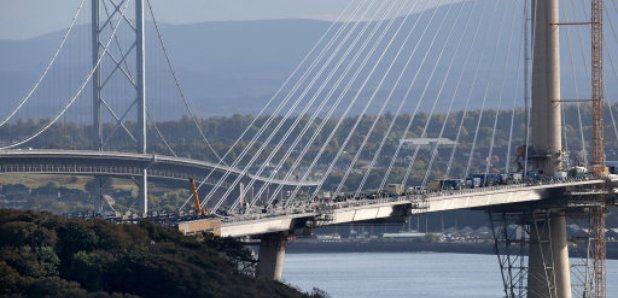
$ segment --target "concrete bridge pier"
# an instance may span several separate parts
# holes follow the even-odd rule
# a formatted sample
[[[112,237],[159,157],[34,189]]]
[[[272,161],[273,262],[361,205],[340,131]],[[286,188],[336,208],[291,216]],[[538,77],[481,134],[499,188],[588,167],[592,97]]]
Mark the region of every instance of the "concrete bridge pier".
[[[147,215],[148,209],[148,188],[147,175],[147,171],[146,169],[142,169],[142,175],[139,176],[138,185],[139,190],[138,194],[139,206],[139,211],[141,215],[145,217]]]
[[[283,232],[279,232],[277,233],[273,233],[265,234],[262,236],[259,248],[259,257],[256,275],[257,278],[262,279],[266,279],[278,281],[281,280],[283,270],[283,266],[287,241],[287,233]]]
[[[98,175],[94,177],[94,186],[93,193],[95,209],[98,214],[101,214],[103,211],[103,189],[108,180],[108,177],[99,175]]]
[[[533,218],[530,227],[529,265],[528,282],[528,298],[543,298],[548,297],[571,298],[570,268],[566,230],[566,219],[563,212],[554,212],[546,214],[541,218]]]
[[[241,207],[245,207],[244,206],[246,202],[245,189],[245,184],[242,182],[240,182],[238,187],[240,188],[238,189],[239,195],[239,200]]]
[[[562,170],[561,110],[560,75],[559,16],[559,0],[532,0],[531,5],[533,12],[534,31],[533,35],[534,55],[532,74],[531,139],[531,145],[534,151],[531,157],[532,167],[544,175],[552,177],[556,171]],[[537,218],[533,212],[530,230],[528,288],[528,297],[554,297],[571,298],[570,272],[566,234],[566,220],[563,212],[554,210],[544,214],[543,218]]]

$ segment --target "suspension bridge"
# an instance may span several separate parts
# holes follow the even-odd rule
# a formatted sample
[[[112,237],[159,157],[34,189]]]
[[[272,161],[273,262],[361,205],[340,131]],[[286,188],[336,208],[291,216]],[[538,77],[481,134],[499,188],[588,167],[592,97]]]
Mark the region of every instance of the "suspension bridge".
[[[618,144],[618,132],[604,74],[618,78],[608,46],[618,44],[613,18],[618,11],[615,0],[566,1],[550,0],[466,1],[456,4],[418,0],[350,1],[237,139],[223,151],[212,144],[181,85],[151,3],[143,0],[82,0],[45,69],[24,96],[4,106],[0,127],[6,129],[27,115],[37,119],[29,130],[0,139],[0,174],[60,174],[93,176],[100,184],[114,176],[133,178],[139,187],[140,217],[157,218],[148,208],[148,183],[157,180],[185,181],[194,176],[206,214],[179,218],[175,225],[186,235],[207,231],[225,237],[252,237],[261,238],[258,277],[281,279],[287,236],[300,230],[356,222],[405,221],[410,215],[460,209],[485,210],[489,214],[506,297],[605,297],[605,214],[614,203],[617,178],[607,172],[605,146]],[[192,123],[207,161],[178,156],[172,134],[167,136],[156,116],[167,112],[156,106],[166,97],[174,98]],[[577,247],[584,250],[582,271],[575,272],[568,256],[575,240],[567,239],[566,222],[574,218],[588,222],[588,235]],[[48,134],[60,132],[67,125],[84,126],[90,134],[86,142],[63,135],[65,142],[50,148],[29,147]],[[64,59],[73,60],[81,58],[90,60],[87,68],[67,69],[56,66]],[[160,54],[154,62],[166,67],[166,76],[149,72],[150,52]],[[578,117],[566,119],[566,106],[575,107]],[[190,211],[191,196],[177,208]],[[91,29],[81,33],[75,28],[87,22]],[[587,125],[582,116],[588,110],[593,121]],[[150,75],[157,76],[156,84],[148,84]],[[160,82],[167,82],[171,87],[163,90]],[[97,203],[97,211],[103,213],[104,205]],[[482,122],[492,129],[483,131]]]

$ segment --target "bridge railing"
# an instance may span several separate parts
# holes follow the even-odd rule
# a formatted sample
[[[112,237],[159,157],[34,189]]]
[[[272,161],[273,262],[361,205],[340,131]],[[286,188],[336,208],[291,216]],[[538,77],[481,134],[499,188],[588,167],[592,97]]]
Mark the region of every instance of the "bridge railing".
[[[297,215],[309,216],[318,216],[326,212],[344,209],[361,208],[367,206],[396,204],[399,203],[407,203],[412,204],[412,208],[419,209],[427,208],[432,201],[441,201],[457,195],[470,195],[495,191],[521,190],[532,187],[536,187],[545,185],[564,184],[586,181],[588,179],[567,179],[565,180],[551,180],[539,181],[536,183],[526,183],[506,185],[498,185],[469,189],[434,191],[429,191],[421,193],[408,193],[404,195],[398,196],[382,192],[372,199],[352,199],[339,202],[300,201],[290,208],[273,208],[261,209],[261,213],[232,214],[228,216],[221,216],[222,221],[231,223],[235,222],[252,221],[277,217]],[[67,217],[90,218],[103,218],[107,220],[122,222],[136,222],[142,220],[165,220],[171,222],[195,220],[205,218],[193,212],[168,213],[152,211],[145,217],[135,214],[121,214],[109,215],[92,213],[88,212],[80,213],[66,214]]]
[[[223,219],[227,222],[235,222],[265,219],[275,217],[302,214],[310,215],[317,214],[326,207],[334,210],[343,209],[355,208],[373,205],[390,204],[400,202],[408,202],[412,203],[427,202],[443,200],[456,195],[461,195],[483,193],[494,191],[522,190],[526,188],[546,185],[563,184],[585,181],[588,179],[582,178],[571,178],[567,179],[548,179],[535,181],[532,183],[523,183],[504,185],[497,185],[474,188],[466,188],[457,190],[428,191],[416,194],[411,193],[401,196],[391,196],[383,194],[375,199],[348,200],[341,202],[322,203],[314,202],[300,202],[291,208],[268,208],[265,213],[258,213],[236,214]]]

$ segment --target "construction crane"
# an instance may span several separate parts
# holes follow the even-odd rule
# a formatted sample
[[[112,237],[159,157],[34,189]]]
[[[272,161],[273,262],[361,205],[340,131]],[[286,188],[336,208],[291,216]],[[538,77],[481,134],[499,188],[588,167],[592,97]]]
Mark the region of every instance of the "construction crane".
[[[207,210],[205,207],[201,207],[200,201],[198,195],[197,189],[195,185],[194,178],[190,176],[189,181],[193,197],[195,210],[197,211],[199,215],[205,215],[207,214]]]
[[[607,169],[605,165],[604,144],[603,110],[604,102],[603,52],[602,54],[603,44],[603,0],[591,0],[591,35],[592,77],[591,84],[592,88],[593,140],[593,170],[596,177],[599,177],[607,173]],[[605,233],[606,197],[601,194],[598,199],[600,205],[592,210],[594,235],[594,268],[595,298],[606,298],[606,279],[605,264],[606,252]]]

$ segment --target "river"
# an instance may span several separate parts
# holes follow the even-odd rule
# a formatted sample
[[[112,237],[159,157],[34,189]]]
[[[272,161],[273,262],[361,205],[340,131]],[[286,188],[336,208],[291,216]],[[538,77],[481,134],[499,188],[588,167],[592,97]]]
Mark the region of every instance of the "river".
[[[309,291],[315,286],[327,292],[334,298],[387,297],[427,297],[460,298],[464,297],[475,298],[495,298],[504,296],[501,277],[496,256],[492,255],[441,253],[323,253],[307,254],[286,254],[283,281],[304,291]],[[607,260],[607,297],[618,297],[618,260]]]

